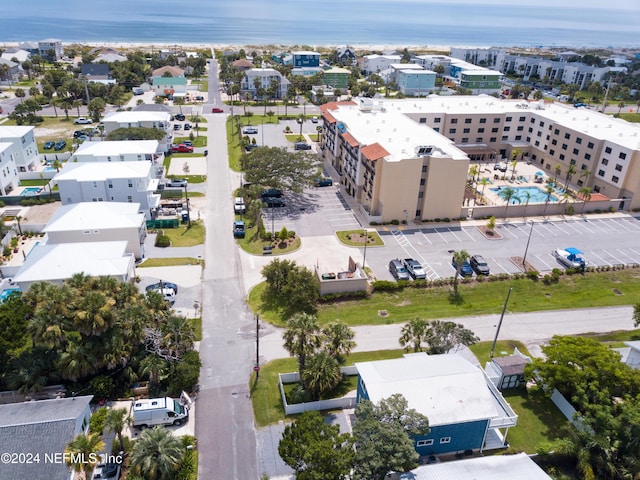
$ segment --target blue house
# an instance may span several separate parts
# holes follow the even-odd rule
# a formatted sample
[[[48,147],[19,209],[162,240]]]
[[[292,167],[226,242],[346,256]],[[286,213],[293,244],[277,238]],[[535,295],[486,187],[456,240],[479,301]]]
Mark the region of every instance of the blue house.
[[[318,67],[320,66],[320,53],[315,52],[311,51],[294,51],[288,55],[283,58],[283,63],[286,65],[291,65],[295,68]]]
[[[404,95],[423,96],[428,96],[435,88],[435,82],[437,74],[435,72],[427,70],[400,70],[396,72],[396,80],[399,89]]]
[[[429,435],[414,437],[416,451],[422,456],[446,454],[503,448],[507,446],[506,439],[508,429],[516,425],[517,416],[481,368],[472,364],[461,356],[454,354],[434,355],[430,356],[425,353],[412,353],[397,359],[356,363],[359,375],[356,401],[369,400],[375,403],[394,394],[400,393],[407,399],[409,407],[425,415],[429,419],[430,429]]]

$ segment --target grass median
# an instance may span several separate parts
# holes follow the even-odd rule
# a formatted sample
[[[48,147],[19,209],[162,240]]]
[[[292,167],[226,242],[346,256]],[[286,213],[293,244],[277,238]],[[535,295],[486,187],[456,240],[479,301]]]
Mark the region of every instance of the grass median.
[[[195,265],[203,265],[203,260],[191,257],[173,257],[169,258],[150,258],[145,260],[135,268],[156,267],[174,266]]]

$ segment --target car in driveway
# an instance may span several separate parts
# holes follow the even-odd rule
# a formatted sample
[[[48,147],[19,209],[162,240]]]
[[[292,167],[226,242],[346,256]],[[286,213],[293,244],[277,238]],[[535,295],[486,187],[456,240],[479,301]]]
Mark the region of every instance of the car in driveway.
[[[257,134],[258,132],[258,128],[253,126],[247,126],[242,129],[242,133],[245,134]]]
[[[250,153],[253,150],[260,147],[260,145],[256,144],[249,144],[245,146],[245,151],[246,153]]]
[[[172,152],[187,153],[193,153],[194,149],[194,147],[183,143],[176,145],[172,145]]]
[[[75,119],[73,123],[76,124],[90,124],[93,122],[91,121],[92,120],[82,117]]]
[[[186,120],[186,116],[183,114],[177,114],[173,117],[177,120],[180,121],[184,121]]]
[[[183,188],[187,186],[189,182],[185,179],[175,178],[174,179],[170,179],[166,182],[166,186],[171,187],[176,187]]]
[[[267,207],[284,207],[286,204],[285,199],[280,197],[262,197],[261,199],[263,203],[267,205]]]
[[[146,291],[165,289],[172,289],[177,295],[178,291],[178,285],[174,283],[170,282],[166,282],[161,280],[160,282],[149,285],[145,288],[145,292]]]
[[[96,466],[93,473],[92,480],[118,480],[120,476],[121,470],[121,465],[118,463],[103,463]]]
[[[473,255],[470,259],[470,265],[477,275],[490,275],[490,269],[487,263],[484,258],[480,255]]]
[[[468,260],[464,260],[464,261],[460,267],[460,276],[467,277],[469,277],[473,275],[473,270]],[[452,259],[452,265],[456,272],[458,271],[458,264],[454,256]]]
[[[174,123],[173,129],[176,131],[182,129],[181,124],[177,123],[175,125]]]
[[[318,117],[315,117],[315,116],[311,118],[311,122],[315,124],[319,123],[318,122]]]
[[[407,281],[411,278],[408,271],[403,264],[399,259],[394,259],[389,262],[389,270],[392,275],[396,280],[401,281]]]
[[[212,113],[222,113],[224,112],[223,109],[222,109],[218,107],[213,107],[212,109]]]
[[[52,149],[55,145],[55,142],[53,141],[47,141],[46,143],[45,141],[43,148],[46,150]]]
[[[295,142],[294,145],[294,150],[298,151],[305,150],[311,150],[311,145],[305,142]]]
[[[58,151],[63,150],[66,146],[67,145],[65,140],[59,140],[55,143],[54,148],[54,150]]]
[[[184,126],[184,130],[188,130],[192,129],[192,125],[189,123],[185,123]]]
[[[405,258],[402,262],[409,274],[413,279],[426,279],[426,273],[423,268],[421,264],[416,260],[412,258]]]

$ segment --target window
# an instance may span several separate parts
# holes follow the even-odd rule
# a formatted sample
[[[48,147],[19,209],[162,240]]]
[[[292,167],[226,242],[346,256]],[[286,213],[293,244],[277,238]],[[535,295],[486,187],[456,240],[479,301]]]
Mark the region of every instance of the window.
[[[491,133],[497,133],[499,129],[497,127],[493,127],[491,131],[493,132]]]
[[[419,119],[419,123],[422,124],[426,124],[426,118],[422,117]],[[437,120],[439,120],[438,118]]]
[[[421,216],[421,210],[416,210],[415,217],[418,218]]]
[[[487,119],[485,118],[480,118],[479,123],[481,124],[485,124],[487,121]]]
[[[582,164],[581,166],[581,170],[587,170],[587,168],[588,168],[586,164]]]
[[[625,159],[626,159],[627,154],[622,152],[619,154],[619,158],[624,160]]]
[[[113,184],[112,180],[108,180],[108,188],[113,188]]]
[[[494,124],[496,124],[500,123],[500,118],[494,118],[493,121]]]
[[[573,154],[575,155],[579,155],[579,150],[576,148],[573,149]]]
[[[570,137],[571,137],[569,133],[565,133],[565,134],[564,138],[566,139],[570,139]]]
[[[581,137],[577,137],[576,139],[576,143],[578,144],[582,144],[582,139]]]
[[[549,150],[550,155],[554,155],[555,154],[555,150],[554,149],[550,149],[550,152]]]
[[[560,154],[559,157],[560,160],[564,160],[565,159],[565,155],[564,154]]]
[[[591,155],[589,154],[585,154],[585,160],[589,160],[591,159]]]
[[[451,128],[450,130],[449,128],[449,134],[454,134],[456,133],[456,129],[455,128]]]
[[[576,160],[575,159],[571,159],[570,162],[571,165],[575,165],[576,164]]]
[[[482,137],[477,137],[475,141],[477,142],[475,143],[482,143],[483,140]]]
[[[464,128],[463,131],[464,134],[466,134],[470,133],[470,129],[468,128]]]
[[[593,191],[596,193],[599,193],[601,189],[600,188],[600,187],[596,185],[596,186],[593,187]]]
[[[612,176],[612,182],[614,183],[618,183],[619,179],[620,178],[616,176]]]
[[[509,126],[505,126],[504,129],[505,133],[506,132],[510,131],[510,127]]]
[[[465,120],[465,124],[470,124],[472,123],[472,119],[470,118],[466,118]]]
[[[522,138],[522,136],[520,135],[516,135],[515,138],[516,141],[520,141]]]
[[[553,144],[551,145],[557,145],[557,140],[555,139],[553,139],[551,143]]]
[[[451,441],[451,437],[441,437],[440,440],[440,444],[449,444]]]
[[[420,181],[420,185],[423,186],[425,185],[425,180],[423,177]]]
[[[562,144],[561,148],[563,149],[561,150],[567,150],[568,148],[567,144]]]
[[[598,176],[604,177],[603,176],[605,175],[605,171],[603,170],[599,170],[598,172]]]
[[[451,120],[451,124],[456,124],[458,123],[458,119],[454,118],[452,119]]]
[[[524,130],[524,127],[522,126],[518,126],[517,128],[517,132],[518,131],[520,132]]]
[[[506,117],[506,122],[510,122],[512,121],[512,117],[508,116],[510,117]]]
[[[540,131],[537,132],[537,137],[540,137],[541,139],[542,133],[541,131]]]
[[[435,132],[439,132],[440,130],[440,128],[438,127],[433,127],[433,129]]]
[[[559,129],[554,129],[554,133],[555,135],[559,135],[560,131],[559,133]]]
[[[605,149],[605,153],[610,154],[612,151],[611,147],[606,147]]]
[[[545,123],[542,121],[540,121],[540,127],[544,127]]]
[[[463,137],[462,139],[462,143],[468,143],[468,137]]]
[[[130,178],[128,181],[128,187],[131,188],[133,187],[133,182]]]
[[[582,180],[578,180],[577,183],[578,186],[581,187],[585,184],[584,183]]]
[[[478,131],[478,133],[484,133],[485,129],[483,128],[479,128]]]
[[[97,182],[94,181],[93,184],[93,188],[97,188]]]
[[[127,196],[127,201],[130,203],[132,203],[133,199],[132,201],[132,196]]]
[[[528,130],[528,133],[532,133],[533,132],[533,128],[530,127]]]
[[[426,173],[427,171],[427,166],[422,166],[422,173]]]
[[[418,197],[419,198],[423,198],[424,192],[419,192]]]
[[[502,136],[501,139],[503,141],[508,141],[508,136]]]
[[[440,123],[441,121],[441,117],[438,117],[434,118],[434,123]],[[426,122],[426,119],[425,120]]]
[[[535,124],[535,119],[533,118],[531,118],[530,121],[531,124]]]
[[[535,142],[535,146],[538,147],[539,147],[540,142],[537,140]]]
[[[434,441],[433,439],[428,439],[426,440],[421,440],[417,441],[416,446],[418,447],[429,446],[433,445]]]
[[[592,142],[588,142],[587,147],[589,149],[593,149],[594,147],[594,143]]]
[[[609,160],[605,158],[603,159],[602,160],[601,164],[606,166],[607,164],[608,166]]]
[[[616,164],[615,169],[617,171],[621,172],[623,168],[624,167],[620,164]]]
[[[490,143],[494,143],[497,142],[497,137],[491,137],[490,139]]]
[[[519,117],[519,121],[522,122],[524,122],[526,118],[524,116],[520,116],[522,117]]]

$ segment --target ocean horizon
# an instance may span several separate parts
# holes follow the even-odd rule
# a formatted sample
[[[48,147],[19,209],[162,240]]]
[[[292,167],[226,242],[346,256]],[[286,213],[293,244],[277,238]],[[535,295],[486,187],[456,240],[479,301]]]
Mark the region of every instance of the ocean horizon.
[[[388,45],[566,47],[640,47],[640,3],[636,0],[610,0],[605,6],[592,0],[566,0],[561,3],[550,0],[520,0],[516,6],[509,0],[474,1],[470,0],[327,0],[320,2],[305,0],[249,0],[234,2],[218,0],[183,0],[176,9],[176,2],[165,0],[138,0],[134,2],[119,0],[92,0],[89,4],[84,0],[27,0],[3,5],[0,21],[0,43],[57,38],[65,42],[162,44],[301,45]]]

